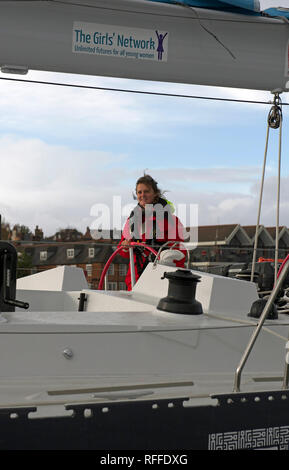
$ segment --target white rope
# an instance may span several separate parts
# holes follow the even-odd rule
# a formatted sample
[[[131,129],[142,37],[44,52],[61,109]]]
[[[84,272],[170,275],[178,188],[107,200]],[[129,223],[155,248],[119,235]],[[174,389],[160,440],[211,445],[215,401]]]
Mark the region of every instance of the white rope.
[[[269,136],[269,132],[270,128],[268,122],[267,129],[265,148],[263,165],[262,174],[261,186],[260,190],[259,203],[257,221],[256,228],[254,245],[253,256],[252,264],[251,275],[250,281],[253,282],[254,278],[254,273],[255,269],[256,259],[258,240],[259,231],[260,219],[262,202],[263,192],[264,182],[266,163],[268,147]]]
[[[276,226],[275,249],[275,262],[274,271],[275,285],[277,280],[279,251],[279,227],[280,205],[280,192],[281,170],[281,157],[282,135],[282,113],[280,96],[280,91],[274,91],[274,103],[269,113],[267,123],[268,121],[267,130],[265,148],[261,183],[259,201],[258,211],[255,235],[253,254],[251,274],[250,281],[253,283],[256,260],[258,241],[262,201],[264,184],[265,172],[270,128],[276,129],[279,128],[279,138],[278,161],[277,195],[276,212]]]
[[[274,278],[276,284],[277,278],[278,270],[279,238],[279,225],[280,203],[280,191],[281,169],[281,156],[282,134],[282,113],[280,117],[279,139],[278,161],[278,172],[277,193],[277,197],[276,218],[276,230],[275,251],[275,273]]]

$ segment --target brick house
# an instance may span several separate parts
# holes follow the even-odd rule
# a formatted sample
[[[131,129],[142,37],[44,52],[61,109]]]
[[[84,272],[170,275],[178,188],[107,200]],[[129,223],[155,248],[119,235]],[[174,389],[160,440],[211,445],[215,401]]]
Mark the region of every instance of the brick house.
[[[255,225],[245,226],[238,224],[229,224],[225,225],[218,225],[202,226],[198,227],[198,241],[195,249],[190,252],[191,266],[211,265],[223,263],[227,264],[232,263],[248,263],[252,261],[256,227]],[[260,224],[258,235],[257,258],[274,258],[275,254],[275,227],[265,227]],[[289,253],[289,231],[287,227],[280,227],[279,232],[279,258],[283,258]]]
[[[228,224],[226,225],[198,226],[198,239],[196,248],[191,253],[191,260],[193,264],[214,263],[219,263],[220,261],[231,262],[236,259],[239,262],[244,261],[248,255],[248,248],[251,244],[251,241],[244,229],[238,224]]]
[[[44,270],[51,269],[63,265],[77,266],[83,269],[89,286],[93,289],[97,289],[101,274],[108,259],[112,255],[116,245],[111,244],[111,240],[107,241],[103,240],[97,242],[81,240],[73,242],[62,242],[38,243],[22,246],[22,248],[31,258],[33,267],[31,272],[38,272]],[[107,276],[107,288],[110,290],[126,290],[125,277],[127,270],[128,260],[117,254],[110,267]]]

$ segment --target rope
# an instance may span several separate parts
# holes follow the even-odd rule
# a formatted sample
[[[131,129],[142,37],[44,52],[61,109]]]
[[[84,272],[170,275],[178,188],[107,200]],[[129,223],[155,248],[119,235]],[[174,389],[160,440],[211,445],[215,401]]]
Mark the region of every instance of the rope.
[[[277,197],[276,220],[276,226],[275,249],[275,262],[274,279],[276,284],[277,279],[278,269],[278,263],[279,241],[279,225],[280,203],[280,195],[281,173],[281,157],[282,135],[282,108],[277,104],[274,108],[274,116],[272,124],[275,128],[279,128],[279,137],[278,160],[278,170],[277,193]],[[278,98],[279,101],[279,95]],[[270,118],[270,112],[269,115]]]
[[[275,283],[276,283],[278,271],[279,234],[279,226],[280,204],[280,191],[281,169],[281,156],[282,134],[282,105],[280,97],[280,91],[274,93],[274,98],[273,105],[269,112],[267,120],[267,129],[265,147],[262,175],[260,191],[258,211],[255,235],[253,255],[250,281],[253,282],[255,269],[259,230],[264,183],[266,163],[268,148],[269,135],[270,129],[279,129],[279,138],[278,161],[278,169],[277,192],[276,222],[275,259],[275,265],[274,269]]]
[[[74,84],[70,84],[66,83],[35,80],[21,79],[5,77],[0,77],[0,80],[3,80],[15,82],[20,82],[28,84],[34,84],[54,86],[67,87],[84,89],[93,90],[106,91],[126,93],[131,93],[147,95],[180,98],[198,99],[215,101],[240,103],[249,104],[272,105],[272,101],[266,101],[246,100],[226,98],[213,97],[205,96],[191,95],[172,93],[154,92],[148,91],[127,89],[106,87]],[[282,106],[288,106],[289,103],[282,103]]]
[[[260,220],[262,202],[264,183],[265,172],[268,147],[269,135],[269,131],[270,127],[268,122],[267,128],[266,139],[264,157],[262,173],[262,177],[261,184],[259,200],[258,212],[256,228],[254,244],[253,255],[252,265],[251,276],[250,281],[253,282],[256,261],[257,251],[258,239]]]

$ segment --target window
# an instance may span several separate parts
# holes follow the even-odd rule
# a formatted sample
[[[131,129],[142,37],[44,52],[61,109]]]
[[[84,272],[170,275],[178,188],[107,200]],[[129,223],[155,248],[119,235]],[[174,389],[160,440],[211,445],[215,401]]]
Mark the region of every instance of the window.
[[[111,264],[109,267],[108,271],[108,275],[114,275],[114,264]]]
[[[67,249],[67,258],[74,258],[74,249]]]
[[[86,264],[86,268],[87,276],[91,277],[92,275],[92,264]]]
[[[108,282],[108,290],[116,291],[117,289],[117,282]]]
[[[119,264],[119,274],[120,276],[124,276],[126,275],[128,266],[125,264]]]
[[[127,290],[127,286],[126,286],[125,282],[119,282],[119,290]]]
[[[40,260],[43,261],[47,260],[47,251],[40,251]]]
[[[95,249],[92,247],[93,248],[89,247],[88,250],[88,254],[89,258],[93,258],[95,255]]]

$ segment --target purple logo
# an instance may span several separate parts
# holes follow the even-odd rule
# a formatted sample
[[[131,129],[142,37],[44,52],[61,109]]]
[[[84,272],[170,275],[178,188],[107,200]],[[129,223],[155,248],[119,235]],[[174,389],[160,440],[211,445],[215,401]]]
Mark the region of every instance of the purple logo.
[[[164,49],[163,44],[164,40],[168,33],[167,32],[164,34],[159,34],[157,30],[155,31],[158,39],[158,45],[157,49],[158,55],[158,60],[162,60],[162,55],[164,51]]]

